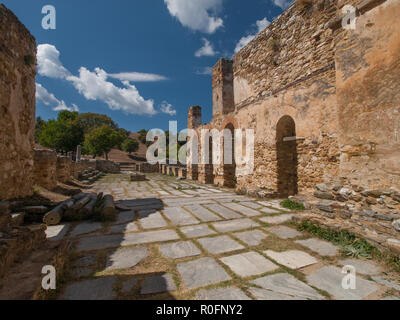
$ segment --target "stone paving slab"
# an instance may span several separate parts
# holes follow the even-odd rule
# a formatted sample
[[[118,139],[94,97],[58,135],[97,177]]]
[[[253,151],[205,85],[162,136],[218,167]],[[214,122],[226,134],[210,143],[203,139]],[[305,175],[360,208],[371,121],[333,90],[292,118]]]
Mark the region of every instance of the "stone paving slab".
[[[134,211],[123,211],[125,212],[120,212],[117,217],[117,222],[116,220],[115,224],[121,224],[130,222],[134,221],[135,218]]]
[[[206,250],[213,254],[218,254],[233,251],[244,249],[244,247],[240,244],[227,236],[217,236],[219,237],[207,238],[202,238],[197,240]]]
[[[226,287],[224,288],[220,288],[205,290],[199,290],[196,295],[196,299],[199,300],[224,301],[235,300],[235,301],[246,300],[251,300],[244,292],[237,288],[231,287]]]
[[[295,229],[284,226],[275,226],[265,229],[269,232],[270,232],[283,239],[290,239],[302,236],[302,233],[301,233],[296,230]]]
[[[102,229],[102,224],[98,222],[85,222],[78,224],[72,231],[69,236],[72,237],[76,237],[84,234],[91,233],[98,230]]]
[[[342,282],[344,275],[339,268],[332,266],[326,266],[307,276],[307,282],[311,285],[327,292],[334,298],[338,300],[360,300],[365,298],[373,293],[379,289],[373,282],[357,277],[355,290],[351,289],[346,290],[342,286]]]
[[[277,252],[270,250],[264,251],[264,253],[269,257],[278,263],[292,269],[298,269],[314,264],[318,262],[318,260],[311,256],[307,253],[302,251],[297,250],[293,250],[282,252]]]
[[[400,292],[400,282],[396,282],[385,278],[381,276],[372,276],[372,280],[373,280],[389,288],[394,289]]]
[[[250,219],[244,218],[246,219],[241,219],[226,221],[217,222],[212,224],[213,227],[220,232],[230,232],[235,231],[252,228],[259,227],[260,227],[260,225],[254,221]]]
[[[242,277],[252,276],[270,272],[279,268],[279,267],[264,257],[259,254],[255,252],[248,252],[242,254],[221,258],[220,260],[232,270],[233,272]]]
[[[81,239],[77,246],[77,251],[86,251],[117,247],[124,246],[128,246],[138,244],[150,243],[157,242],[163,242],[173,240],[178,240],[179,237],[175,231],[171,230],[161,230],[159,231],[152,231],[146,232],[116,235],[111,235],[92,237],[85,238]]]
[[[240,213],[241,214],[250,217],[262,215],[261,214],[260,212],[245,206],[243,206],[237,203],[232,202],[230,203],[224,203],[224,207],[225,206]]]
[[[258,210],[258,209],[263,208],[263,206],[254,201],[243,201],[245,202],[240,202],[240,204],[250,208]]]
[[[126,224],[115,225],[111,226],[108,233],[123,233],[139,231],[137,225],[133,222]]]
[[[204,236],[215,234],[216,232],[210,229],[207,225],[203,224],[204,225],[199,225],[183,227],[180,230],[189,238],[203,237]]]
[[[280,273],[264,277],[252,281],[250,282],[264,289],[272,291],[276,293],[292,296],[299,299],[320,300],[325,298],[315,290],[306,284],[289,274],[285,273]]]
[[[46,234],[46,238],[51,241],[58,241],[63,239],[68,231],[70,227],[70,225],[68,224],[60,224],[62,225],[51,226],[47,226],[47,228],[45,232]]]
[[[226,281],[231,279],[229,275],[225,271],[214,259],[210,258],[202,258],[196,260],[179,264],[177,267],[185,285],[188,289],[192,289],[201,287]]]
[[[187,209],[191,212],[199,219],[204,222],[217,221],[221,220],[221,218],[200,205],[192,205],[190,206],[185,206],[186,210]]]
[[[168,244],[160,245],[159,248],[164,257],[176,259],[187,257],[197,256],[201,254],[201,251],[190,241],[186,241],[182,242],[177,242]]]
[[[235,212],[218,204],[207,204],[209,205],[204,205],[204,206],[222,216],[223,218],[228,219],[233,219],[242,218],[242,216]]]
[[[77,266],[84,266],[93,265],[96,261],[96,256],[93,254],[88,254],[90,255],[86,255],[80,258],[76,261],[75,261],[74,265]]]
[[[150,277],[144,280],[144,281],[141,288],[141,293],[142,295],[159,293],[174,291],[177,289],[172,277],[170,274],[164,274],[162,275],[158,275]]]
[[[139,217],[139,221],[143,228],[146,229],[151,229],[162,228],[167,226],[167,223],[163,218],[159,212],[152,210],[143,210],[138,212]]]
[[[335,256],[339,253],[339,248],[336,246],[328,242],[317,239],[311,239],[294,241],[297,243],[306,247],[322,256]]]
[[[96,278],[96,279],[79,282],[67,286],[64,292],[61,297],[62,300],[112,300],[116,297],[113,288],[116,278],[115,276],[107,276],[109,277]]]
[[[279,214],[282,212],[275,209],[268,208],[264,208],[260,210],[262,211],[261,212],[269,215],[274,214]]]
[[[235,233],[234,236],[241,240],[243,242],[250,246],[258,246],[262,241],[264,239],[268,237],[266,234],[259,230],[253,230],[249,231],[246,231],[238,233]]]
[[[131,247],[127,248],[121,248],[112,253],[107,257],[106,266],[106,271],[121,269],[125,269],[130,268],[136,265],[141,261],[149,256],[148,248],[144,247]]]
[[[304,300],[302,298],[287,295],[267,290],[263,289],[253,288],[249,288],[248,290],[256,299],[257,300],[269,300],[273,301],[290,300]]]
[[[131,279],[123,282],[122,291],[123,293],[127,293],[131,292],[135,285],[136,285],[137,281],[136,279]]]
[[[279,224],[284,223],[291,220],[294,215],[290,214],[284,214],[276,216],[271,216],[260,218],[259,220],[265,223],[272,224]]]
[[[169,220],[175,225],[180,226],[186,225],[199,224],[200,222],[183,209],[179,207],[170,207],[172,208],[168,208],[164,209],[164,213]]]
[[[345,259],[338,262],[343,266],[349,265],[352,266],[356,269],[356,273],[358,274],[369,275],[375,275],[379,274],[382,270],[381,268],[376,266],[376,265],[369,262],[356,259]]]

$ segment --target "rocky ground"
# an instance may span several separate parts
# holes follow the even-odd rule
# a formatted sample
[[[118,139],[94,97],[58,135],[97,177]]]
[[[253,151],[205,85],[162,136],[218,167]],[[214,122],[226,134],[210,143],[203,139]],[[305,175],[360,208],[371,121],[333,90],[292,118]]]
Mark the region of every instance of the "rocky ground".
[[[108,175],[94,184],[92,191],[112,194],[121,208],[125,206],[126,211],[120,211],[117,222],[104,224],[89,222],[59,225],[47,228],[47,238],[52,241],[69,238],[73,241],[74,247],[68,269],[57,289],[57,299],[190,299],[232,300],[254,299],[267,300],[316,299],[400,299],[400,283],[397,275],[378,262],[369,260],[351,259],[342,256],[337,246],[296,230],[292,223],[292,218],[305,213],[289,211],[279,206],[280,200],[261,201],[245,196],[238,196],[232,190],[209,186],[156,174],[150,174],[147,181],[129,182],[129,175]],[[342,272],[343,265],[353,265],[357,270],[356,289],[342,289],[342,281],[345,276]]]

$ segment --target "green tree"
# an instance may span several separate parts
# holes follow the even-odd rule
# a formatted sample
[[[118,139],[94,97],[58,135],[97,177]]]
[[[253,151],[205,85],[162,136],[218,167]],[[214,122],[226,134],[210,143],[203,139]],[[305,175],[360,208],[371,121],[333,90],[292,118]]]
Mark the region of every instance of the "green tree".
[[[77,120],[82,127],[86,135],[86,133],[88,133],[95,128],[103,126],[108,126],[114,129],[118,129],[118,126],[112,119],[105,115],[93,113],[83,113],[83,114],[78,115]]]
[[[144,129],[143,129],[139,131],[138,131],[140,143],[141,142],[144,144],[146,144],[146,139],[148,131]]]
[[[35,142],[38,143],[39,143],[40,136],[42,131],[46,124],[46,120],[45,122],[41,117],[37,117],[36,119],[35,128],[35,136],[34,134]]]
[[[130,155],[132,152],[136,152],[139,148],[139,144],[138,141],[131,139],[128,138],[124,140],[122,144],[122,150],[129,153]]]
[[[107,160],[108,158],[108,154],[112,148],[121,144],[124,138],[119,131],[108,126],[104,125],[105,126],[98,127],[89,132],[85,137],[84,150],[95,157],[99,155],[105,154]]]

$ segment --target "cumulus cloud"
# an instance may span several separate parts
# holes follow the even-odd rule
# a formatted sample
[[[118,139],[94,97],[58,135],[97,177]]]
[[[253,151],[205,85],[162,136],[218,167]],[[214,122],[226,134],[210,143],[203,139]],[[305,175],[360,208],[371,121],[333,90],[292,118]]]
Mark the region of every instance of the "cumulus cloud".
[[[139,93],[136,87],[126,80],[122,81],[124,87],[122,88],[116,86],[111,82],[107,81],[107,73],[100,68],[95,68],[94,73],[82,66],[79,71],[79,76],[70,76],[66,79],[71,82],[78,91],[80,93],[88,100],[101,101],[107,104],[111,110],[121,110],[130,114],[145,114],[152,115],[156,113],[154,109],[154,100],[145,100]]]
[[[56,98],[54,94],[48,92],[48,90],[38,83],[36,83],[36,101],[41,102],[47,106],[51,106],[53,111],[60,111],[64,110],[73,111],[79,111],[79,109],[77,105],[72,103],[72,107],[68,107],[63,100],[60,100]]]
[[[168,80],[168,78],[164,76],[160,75],[147,73],[129,72],[122,72],[124,73],[108,74],[109,77],[113,78],[118,79],[121,81],[144,82],[154,82]]]
[[[161,112],[169,115],[172,116],[176,115],[176,110],[174,110],[173,106],[166,101],[163,101],[160,106],[160,108]]]
[[[287,9],[293,2],[293,0],[273,0],[273,3],[277,6],[281,8],[283,10]]]
[[[217,16],[217,13],[222,6],[223,0],[164,0],[165,4],[166,4],[170,14],[174,17],[184,26],[194,30],[210,34],[214,33],[218,29],[223,26],[223,20]]]
[[[55,46],[48,44],[40,44],[37,49],[38,73],[39,75],[48,77],[53,78],[57,78],[61,79],[65,78],[70,75],[69,71],[63,66],[59,58],[60,57],[60,53]]]
[[[195,72],[198,75],[212,75],[212,67],[204,67],[200,69]]]
[[[163,76],[154,74],[131,72],[125,72],[113,74],[109,74],[101,68],[96,68],[93,72],[84,67],[80,67],[78,76],[71,74],[63,65],[60,60],[60,53],[55,46],[48,44],[43,44],[38,46],[38,71],[39,75],[57,79],[63,79],[72,83],[75,88],[88,100],[101,101],[108,105],[111,110],[120,110],[130,114],[141,114],[152,115],[156,113],[154,106],[154,101],[150,99],[146,100],[140,94],[138,90],[131,82],[152,82],[166,80],[167,78]],[[45,101],[55,100],[51,98],[39,87],[39,97],[47,97]],[[106,79],[111,78],[120,80],[123,86],[119,87]],[[60,111],[66,105],[61,103],[56,106]]]
[[[203,43],[204,43],[203,47],[202,47],[195,52],[195,56],[197,57],[208,56],[215,56],[217,53],[214,49],[211,43],[206,38],[202,38]]]
[[[269,26],[270,22],[267,18],[264,18],[264,19],[256,21],[257,31],[257,32],[241,38],[237,44],[234,51],[237,53],[244,47],[249,43],[262,31],[267,27]]]

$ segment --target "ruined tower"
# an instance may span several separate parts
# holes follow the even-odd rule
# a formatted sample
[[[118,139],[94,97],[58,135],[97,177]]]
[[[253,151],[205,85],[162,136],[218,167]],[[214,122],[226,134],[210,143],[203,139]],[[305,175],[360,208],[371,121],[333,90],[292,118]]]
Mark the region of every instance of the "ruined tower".
[[[214,67],[212,73],[213,102],[213,118],[232,112],[235,108],[234,104],[233,77],[233,60],[220,59]]]

